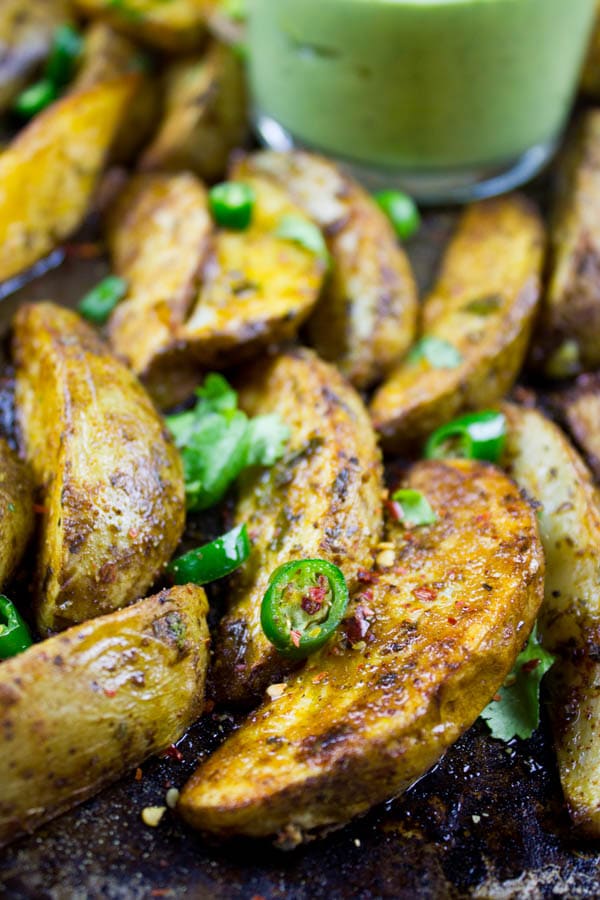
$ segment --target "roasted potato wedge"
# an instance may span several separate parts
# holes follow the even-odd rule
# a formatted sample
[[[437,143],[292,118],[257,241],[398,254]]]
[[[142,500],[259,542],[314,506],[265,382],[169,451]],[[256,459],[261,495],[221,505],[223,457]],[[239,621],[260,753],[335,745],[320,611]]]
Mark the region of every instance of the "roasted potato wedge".
[[[28,78],[47,55],[49,50],[55,27],[69,20],[70,14],[70,3],[65,0],[3,0],[0,4],[0,113],[8,108],[13,99],[24,86]]]
[[[525,409],[507,404],[504,408],[508,424],[506,464],[519,485],[541,504],[538,515],[546,562],[545,598],[540,619],[543,644],[559,658],[546,677],[550,692],[549,708],[552,719],[562,787],[573,822],[587,836],[598,838],[600,834],[600,591],[598,575],[600,552],[600,497],[582,460],[557,426],[534,409]]]
[[[206,36],[206,16],[214,0],[131,0],[116,2],[112,0],[75,0],[74,5],[84,15],[106,21],[116,29],[142,42],[162,50],[183,53],[200,48],[204,43]]]
[[[291,844],[315,829],[341,824],[410,786],[469,727],[502,683],[533,624],[543,593],[543,556],[534,513],[511,480],[494,467],[473,461],[423,462],[414,467],[405,486],[423,492],[439,516],[437,523],[407,532],[393,525],[388,536],[395,546],[395,561],[366,594],[359,595],[335,642],[310,658],[304,670],[289,681],[281,696],[263,705],[197,770],[180,795],[179,811],[192,826],[221,835],[278,835]],[[362,643],[352,645],[355,619],[367,617],[370,625]]]
[[[587,463],[595,476],[596,481],[600,481],[600,373],[581,375],[570,389],[554,398],[561,418],[567,426],[579,447],[583,452]]]
[[[53,104],[40,114],[24,129],[0,156],[0,281],[22,271],[46,254],[82,222],[109,149],[126,112],[127,105],[135,90],[136,75],[129,75],[71,94]]]
[[[314,557],[326,559],[341,567],[351,588],[356,586],[358,569],[372,565],[371,548],[378,543],[382,526],[381,497],[382,488],[380,456],[368,417],[359,397],[334,368],[306,349],[296,349],[259,365],[244,380],[239,403],[251,415],[277,412],[290,428],[291,437],[286,456],[270,470],[252,473],[243,483],[235,513],[236,522],[246,522],[253,541],[252,556],[239,571],[229,595],[228,612],[220,624],[215,660],[215,679],[220,700],[244,702],[260,696],[268,684],[279,679],[290,667],[264,636],[260,623],[260,605],[272,571],[288,560]]]
[[[332,271],[321,299],[309,321],[309,337],[322,358],[335,362],[346,377],[359,388],[367,388],[387,374],[400,360],[414,339],[417,313],[417,292],[409,262],[383,213],[359,185],[324,158],[304,152],[280,153],[267,151],[254,154],[237,163],[234,168],[235,177],[243,181],[248,174],[270,177],[290,192],[294,200],[325,232],[332,261]]]
[[[45,634],[111,611],[130,603],[150,586],[176,548],[183,529],[185,514],[182,463],[163,423],[135,376],[116,360],[92,329],[74,312],[50,303],[22,306],[15,317],[13,346],[16,368],[16,408],[22,453],[30,464],[43,507],[36,584],[36,613],[39,630]]]
[[[4,439],[0,438],[0,588],[8,580],[22,556],[33,531],[34,519],[33,504],[34,500],[32,480],[27,469]]]
[[[164,116],[156,134],[142,156],[139,165],[142,170],[191,171],[209,181],[217,180],[225,172],[231,151],[242,144],[247,130],[247,103],[243,63],[238,54],[230,47],[215,41],[204,56],[175,62],[167,71],[165,89],[166,107]]]
[[[128,282],[128,293],[113,313],[109,325],[110,341],[115,352],[126,360],[135,373],[143,378],[156,355],[176,338],[177,328],[181,325],[198,290],[202,266],[207,255],[212,231],[212,220],[208,211],[206,190],[194,176],[187,172],[176,175],[139,175],[134,177],[119,196],[108,217],[108,238],[113,270]]]
[[[309,221],[283,190],[271,181],[257,176],[245,179],[254,189],[256,197],[251,226],[245,231],[218,230],[215,235],[203,269],[199,294],[188,318],[174,333],[172,341],[156,354],[143,373],[144,382],[160,406],[167,407],[187,398],[200,379],[202,371],[210,367],[219,369],[252,357],[267,346],[285,342],[294,336],[311,311],[318,298],[325,276],[326,262],[305,247],[276,235],[277,226],[286,214]]]
[[[546,360],[546,369],[549,375],[563,375],[557,370],[556,355],[567,341],[567,347],[573,345],[569,368],[563,373],[567,376],[577,370],[593,368],[600,365],[600,110],[590,110],[583,115],[564,155],[558,175],[551,233],[550,272],[540,319],[541,331],[539,342]]]
[[[202,712],[209,640],[206,619],[208,607],[204,591],[192,584],[164,591],[122,610],[77,626],[34,646],[0,665],[0,846],[86,799],[152,755],[179,739]]]
[[[436,367],[422,354],[410,355],[375,393],[371,406],[372,419],[387,450],[399,450],[418,441],[462,411],[495,404],[512,385],[521,367],[527,348],[540,293],[540,276],[544,245],[543,225],[536,211],[523,197],[513,195],[472,204],[463,214],[444,257],[438,280],[425,302],[423,313],[423,340],[442,341],[460,354],[454,367]]]

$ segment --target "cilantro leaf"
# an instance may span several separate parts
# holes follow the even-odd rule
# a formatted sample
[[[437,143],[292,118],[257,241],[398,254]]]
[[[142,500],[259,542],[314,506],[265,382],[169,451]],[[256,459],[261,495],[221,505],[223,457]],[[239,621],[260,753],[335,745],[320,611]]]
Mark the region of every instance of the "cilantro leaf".
[[[539,699],[540,683],[544,675],[554,663],[555,657],[543,648],[537,636],[537,625],[533,630],[524,649],[517,658],[514,668],[498,692],[499,700],[492,700],[481,714],[491,731],[493,737],[506,742],[514,737],[529,738],[537,728],[540,720]]]
[[[196,393],[198,398],[194,409],[167,417],[166,421],[182,457],[188,509],[198,511],[214,505],[221,500],[230,486],[245,468],[257,465],[270,466],[282,456],[290,431],[277,415],[265,415],[250,419],[237,406],[237,394],[220,374],[210,374]]]

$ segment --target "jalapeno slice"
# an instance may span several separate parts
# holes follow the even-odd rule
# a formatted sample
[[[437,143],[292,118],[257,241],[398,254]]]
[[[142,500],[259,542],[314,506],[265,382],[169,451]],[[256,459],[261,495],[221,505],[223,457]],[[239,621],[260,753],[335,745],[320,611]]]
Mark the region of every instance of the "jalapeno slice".
[[[31,646],[32,641],[29,629],[12,602],[4,595],[0,595],[0,659],[6,659],[19,653]]]
[[[501,412],[490,410],[465,415],[437,429],[429,438],[426,444],[424,454],[427,459],[454,457],[474,459],[498,462],[501,456],[506,438],[506,418]]]
[[[206,584],[221,578],[231,573],[244,563],[251,553],[251,546],[247,531],[246,525],[242,524],[211,542],[188,552],[174,560],[167,568],[175,584],[184,584],[193,583],[199,585]]]
[[[281,654],[292,659],[302,659],[317,650],[331,637],[342,620],[348,604],[349,594],[344,574],[336,565],[321,559],[308,559],[285,563],[273,572],[261,605],[261,624],[266,637]]]

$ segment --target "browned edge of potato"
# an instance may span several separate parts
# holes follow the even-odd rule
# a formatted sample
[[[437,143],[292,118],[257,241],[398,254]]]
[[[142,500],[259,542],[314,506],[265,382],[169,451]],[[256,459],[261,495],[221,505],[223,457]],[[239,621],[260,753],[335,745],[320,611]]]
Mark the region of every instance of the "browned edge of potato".
[[[544,560],[534,512],[512,481],[497,468],[478,461],[423,461],[412,468],[403,486],[423,492],[440,518],[435,524],[406,531],[392,523],[387,534],[394,547],[394,562],[380,572],[379,581],[357,596],[334,641],[309,659],[304,670],[289,681],[278,697],[264,704],[201,765],[181,793],[178,810],[193,827],[224,837],[241,834],[255,837],[278,834],[281,844],[291,846],[316,830],[342,824],[409,787],[471,725],[506,677],[532,626],[543,595]],[[368,630],[356,644],[355,619],[368,620]]]
[[[151,756],[178,740],[202,712],[209,639],[206,618],[208,606],[203,589],[190,585],[171,588],[122,610],[77,626],[35,645],[0,665],[0,847],[96,793]]]
[[[28,469],[4,439],[0,437],[0,588],[4,585],[19,563],[33,532],[34,522],[34,498],[32,480]]]
[[[323,358],[336,363],[344,375],[359,389],[365,389],[389,373],[405,354],[415,336],[417,312],[417,291],[408,258],[397,241],[389,222],[377,205],[357,183],[327,159],[304,152],[279,153],[264,151],[243,158],[234,165],[233,174],[239,181],[252,174],[270,177],[286,189],[303,210],[324,231],[332,261],[332,269],[321,299],[308,322],[308,333],[312,343]]]
[[[600,365],[600,110],[592,109],[582,114],[566,147],[557,170],[555,195],[550,233],[550,251],[548,281],[540,317],[540,336],[535,349],[536,363],[541,356],[548,374],[557,377],[565,376]]]
[[[171,557],[179,541],[185,522],[184,486],[181,460],[162,420],[134,375],[119,363],[89,325],[71,310],[50,303],[24,304],[15,316],[13,346],[16,371],[16,414],[21,452],[30,465],[43,510],[41,515],[35,595],[37,625],[43,635],[129,604],[146,591]]]
[[[600,3],[596,2],[597,11],[596,16],[596,22],[592,34],[587,55],[581,75],[580,86],[581,90],[587,95],[596,99],[600,99]]]
[[[74,0],[74,5],[77,11],[93,19],[99,18],[111,24],[115,29],[128,35],[133,38],[158,49],[179,54],[199,49],[206,41],[206,18],[214,0],[155,0],[127,0],[121,4],[111,0]]]
[[[572,820],[580,833],[593,838],[600,838],[600,589],[598,576],[600,556],[600,496],[582,460],[558,427],[536,410],[505,404],[503,408],[507,418],[508,434],[505,460],[509,471],[521,487],[541,505],[537,514],[546,561],[545,598],[540,617],[540,628],[544,646],[559,658],[546,677],[549,690],[549,709],[552,721],[562,787]]]
[[[399,451],[422,440],[432,431],[465,410],[483,408],[494,404],[510,389],[520,370],[527,348],[540,294],[540,280],[544,246],[544,228],[537,211],[529,201],[518,194],[474,203],[463,212],[443,259],[440,274],[424,304],[422,340],[442,340],[460,354],[457,363],[435,368],[423,355],[409,356],[376,391],[371,404],[372,419],[386,450]]]
[[[382,477],[380,455],[365,407],[353,389],[332,366],[306,349],[296,349],[259,365],[245,373],[240,393],[240,406],[251,416],[276,412],[289,427],[291,435],[285,456],[272,469],[253,472],[242,480],[234,516],[236,523],[246,522],[252,542],[252,554],[234,578],[228,597],[228,608],[217,632],[214,673],[218,698],[224,701],[248,702],[261,696],[267,686],[290,670],[290,664],[268,643],[260,625],[260,607],[271,573],[280,565],[293,559],[322,558],[340,566],[352,590],[358,584],[358,570],[372,567],[371,551],[379,541],[382,524]]]
[[[582,451],[586,462],[592,471],[596,480],[600,482],[600,373],[581,374],[567,390],[556,393],[551,399],[554,410],[570,432],[580,450]]]
[[[191,171],[207,181],[216,181],[225,173],[231,151],[243,143],[248,128],[246,87],[243,62],[235,49],[214,40],[205,55],[176,61],[166,70],[164,82],[165,113],[157,131],[141,156],[138,166],[143,170],[178,171]]]
[[[75,230],[84,218],[108,152],[135,90],[137,76],[132,74],[70,94],[52,104],[23,129],[0,157],[0,281],[17,274],[41,258]]]

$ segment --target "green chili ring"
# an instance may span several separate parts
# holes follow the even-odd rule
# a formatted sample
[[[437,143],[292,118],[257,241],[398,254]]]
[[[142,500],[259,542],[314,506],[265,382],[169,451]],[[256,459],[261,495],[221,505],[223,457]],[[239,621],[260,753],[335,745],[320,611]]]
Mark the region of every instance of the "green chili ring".
[[[285,563],[273,572],[261,606],[261,625],[266,637],[279,653],[291,659],[303,659],[324,645],[334,633],[342,620],[348,606],[349,594],[344,574],[336,565],[321,559],[306,559]]]
[[[186,584],[191,583],[202,585],[219,579],[233,572],[247,560],[251,551],[251,546],[247,531],[246,525],[242,524],[211,542],[193,550],[179,557],[169,564],[167,569],[175,584]]]
[[[13,602],[4,595],[0,595],[0,659],[7,659],[25,650],[32,645],[32,639],[28,627],[18,612]]]
[[[500,459],[506,439],[506,422],[504,414],[497,411],[488,410],[480,412],[467,414],[439,428],[431,434],[425,446],[424,456],[429,459],[438,459],[448,457],[456,457],[483,460],[496,463]]]

